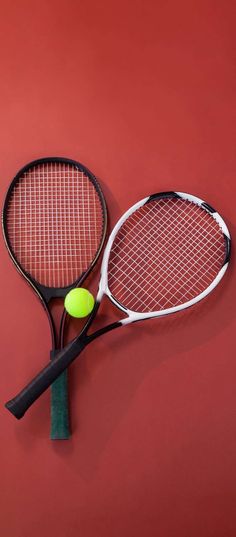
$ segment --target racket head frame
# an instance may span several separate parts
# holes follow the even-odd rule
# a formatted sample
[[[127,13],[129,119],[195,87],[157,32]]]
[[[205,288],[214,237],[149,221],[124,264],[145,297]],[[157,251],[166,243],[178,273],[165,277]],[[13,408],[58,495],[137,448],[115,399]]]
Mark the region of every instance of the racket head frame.
[[[223,219],[218,212],[203,200],[193,195],[177,191],[170,191],[153,194],[139,201],[128,210],[124,214],[119,220],[113,229],[108,240],[103,256],[101,271],[101,276],[97,298],[97,304],[101,302],[103,295],[107,296],[113,304],[126,314],[127,317],[117,322],[122,325],[141,320],[163,316],[183,310],[192,306],[209,295],[222,279],[227,269],[230,260],[231,244],[231,239],[229,231]],[[129,309],[119,302],[109,289],[108,280],[108,268],[109,258],[113,243],[117,234],[124,223],[135,211],[144,205],[156,200],[166,199],[169,198],[179,198],[194,203],[211,215],[218,224],[222,231],[225,242],[225,255],[222,266],[216,277],[206,289],[194,298],[182,304],[158,311],[146,312],[141,313]]]

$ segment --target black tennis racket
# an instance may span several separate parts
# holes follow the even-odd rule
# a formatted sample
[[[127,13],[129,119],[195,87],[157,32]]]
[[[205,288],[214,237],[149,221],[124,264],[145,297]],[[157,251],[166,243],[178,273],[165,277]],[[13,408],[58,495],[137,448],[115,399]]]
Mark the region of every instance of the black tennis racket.
[[[59,349],[63,348],[66,314],[63,308],[59,329],[56,329],[56,323],[49,308],[51,300],[55,298],[63,298],[72,287],[81,285],[97,261],[105,239],[107,220],[107,215],[104,197],[98,182],[94,175],[80,163],[64,158],[44,158],[30,163],[18,172],[7,193],[3,211],[3,233],[8,250],[17,268],[38,295],[46,311],[51,331],[52,343],[51,360],[54,360]],[[67,439],[70,434],[68,403],[67,373],[66,371],[52,384],[51,399],[51,439]]]
[[[20,419],[31,405],[69,365],[89,343],[99,336],[111,330],[136,321],[170,314],[192,306],[208,295],[217,285],[226,271],[230,255],[230,236],[226,224],[217,212],[209,205],[195,196],[178,192],[165,192],[147,197],[130,208],[118,222],[111,234],[104,253],[98,294],[93,311],[80,335],[72,340],[67,346],[58,353],[54,361],[49,364],[13,399],[5,403],[8,409],[16,418]],[[98,311],[100,303],[104,295],[108,296],[112,303],[124,313],[126,317],[110,324],[91,334],[87,333]]]

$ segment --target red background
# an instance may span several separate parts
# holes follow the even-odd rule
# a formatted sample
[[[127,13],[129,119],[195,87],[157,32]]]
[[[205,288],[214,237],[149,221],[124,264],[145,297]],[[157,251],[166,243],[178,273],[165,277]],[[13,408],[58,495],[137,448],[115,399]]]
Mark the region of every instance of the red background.
[[[211,297],[190,311],[171,318],[137,325],[106,335],[85,351],[82,359],[72,366],[70,373],[73,437],[67,442],[50,442],[49,437],[49,391],[19,423],[3,408],[3,404],[48,361],[50,338],[46,317],[36,297],[13,268],[1,238],[1,497],[1,535],[5,537],[76,537],[157,537],[236,537],[235,490],[236,468],[236,411],[235,310],[234,259],[224,280]],[[214,0],[146,1],[135,0],[65,1],[2,0],[0,6],[0,44],[1,66],[0,105],[1,130],[0,188],[2,200],[9,183],[19,168],[32,159],[44,156],[67,156],[81,161],[100,178],[109,206],[111,225],[133,203],[152,192],[175,189],[189,192],[205,199],[219,210],[235,236],[235,134],[236,128],[235,85],[235,2]]]

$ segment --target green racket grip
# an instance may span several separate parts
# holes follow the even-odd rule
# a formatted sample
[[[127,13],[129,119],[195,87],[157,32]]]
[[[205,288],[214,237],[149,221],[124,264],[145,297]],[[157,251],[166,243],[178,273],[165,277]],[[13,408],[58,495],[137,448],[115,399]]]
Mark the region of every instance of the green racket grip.
[[[70,435],[69,407],[68,380],[68,372],[66,369],[54,382],[51,386],[51,427],[50,436],[51,440],[65,440],[69,439]],[[59,351],[53,350],[50,355],[52,361],[56,356]]]

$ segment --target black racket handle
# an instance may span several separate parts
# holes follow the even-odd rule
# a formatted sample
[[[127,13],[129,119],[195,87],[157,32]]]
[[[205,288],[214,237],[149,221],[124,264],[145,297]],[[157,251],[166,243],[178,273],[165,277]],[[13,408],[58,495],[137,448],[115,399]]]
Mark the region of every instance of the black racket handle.
[[[80,353],[86,345],[86,340],[79,340],[76,338],[71,342],[58,353],[55,359],[48,364],[20,393],[6,403],[5,407],[18,419],[22,418],[28,409],[40,396],[58,377],[72,362]]]

